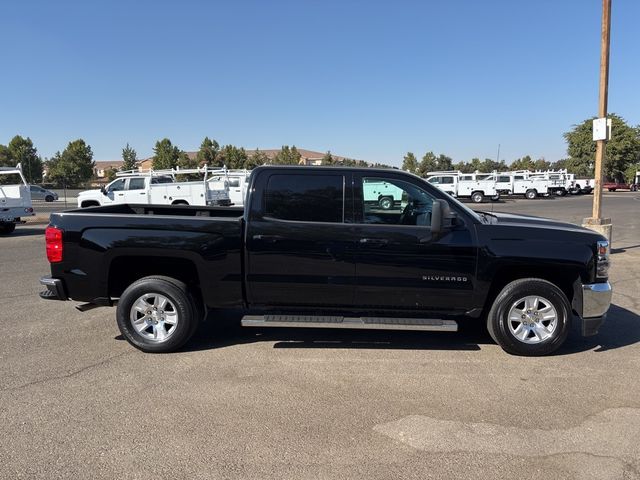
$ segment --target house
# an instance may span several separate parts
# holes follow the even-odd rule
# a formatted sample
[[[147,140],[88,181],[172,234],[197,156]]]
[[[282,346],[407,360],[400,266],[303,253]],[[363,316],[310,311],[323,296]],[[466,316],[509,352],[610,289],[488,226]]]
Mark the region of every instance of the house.
[[[103,178],[107,175],[107,171],[113,169],[120,170],[124,162],[121,160],[117,160],[113,161],[94,161],[94,176],[98,178]]]

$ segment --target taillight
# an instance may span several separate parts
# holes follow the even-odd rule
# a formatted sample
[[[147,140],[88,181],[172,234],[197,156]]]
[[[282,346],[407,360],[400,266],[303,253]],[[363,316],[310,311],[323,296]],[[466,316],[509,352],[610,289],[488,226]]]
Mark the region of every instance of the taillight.
[[[62,261],[63,257],[63,231],[54,227],[47,227],[45,231],[46,252],[48,261],[51,263],[57,263]]]

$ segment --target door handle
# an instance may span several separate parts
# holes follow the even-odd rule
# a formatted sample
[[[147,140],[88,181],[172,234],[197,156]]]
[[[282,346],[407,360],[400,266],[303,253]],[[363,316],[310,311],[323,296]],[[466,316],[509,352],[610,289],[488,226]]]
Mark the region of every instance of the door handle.
[[[279,235],[267,235],[257,234],[252,237],[254,241],[255,240],[262,240],[268,242],[274,242],[283,239],[283,237]]]
[[[360,244],[371,245],[385,245],[389,243],[387,239],[379,238],[361,238],[359,241]]]

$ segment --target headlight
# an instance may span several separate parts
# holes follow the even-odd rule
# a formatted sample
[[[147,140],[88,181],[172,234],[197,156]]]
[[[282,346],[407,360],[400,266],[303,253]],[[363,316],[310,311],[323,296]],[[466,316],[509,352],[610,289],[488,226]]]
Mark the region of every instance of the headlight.
[[[608,241],[604,240],[605,241],[598,241],[597,244],[596,271],[596,278],[608,278],[609,262],[610,246]]]

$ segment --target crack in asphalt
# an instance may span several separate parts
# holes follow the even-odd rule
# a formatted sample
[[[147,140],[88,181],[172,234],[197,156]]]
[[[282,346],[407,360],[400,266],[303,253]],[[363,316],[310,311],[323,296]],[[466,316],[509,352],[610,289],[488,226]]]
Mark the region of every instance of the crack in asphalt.
[[[395,421],[374,426],[374,430],[421,451],[447,453],[455,452],[510,455],[520,457],[545,457],[566,454],[583,454],[601,458],[611,458],[624,463],[626,468],[631,468],[636,472],[633,461],[640,458],[640,408],[627,407],[607,409],[590,416],[577,426],[564,429],[545,429],[508,426],[492,423],[476,423],[451,420],[445,420],[419,415],[411,415]],[[527,412],[523,419],[525,423],[536,416],[536,411]]]
[[[97,368],[125,355],[133,353],[125,351],[117,355],[112,356],[99,362],[89,365],[63,375],[55,376],[29,382],[13,387],[0,389],[0,392],[17,391],[32,386],[73,377],[93,368]]]

